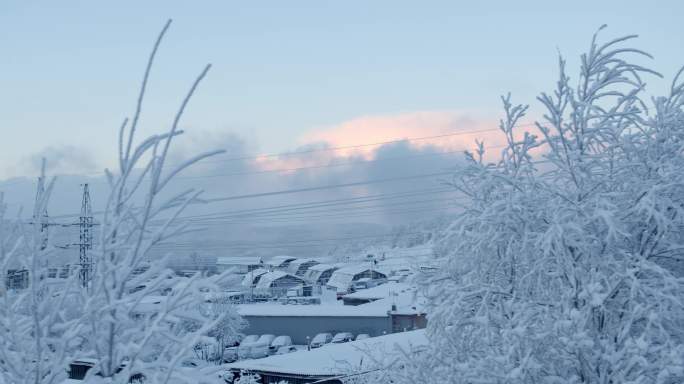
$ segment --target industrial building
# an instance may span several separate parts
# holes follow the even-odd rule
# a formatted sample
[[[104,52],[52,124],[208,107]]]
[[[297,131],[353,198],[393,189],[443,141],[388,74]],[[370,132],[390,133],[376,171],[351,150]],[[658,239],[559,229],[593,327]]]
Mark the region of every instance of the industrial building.
[[[266,294],[272,297],[279,297],[284,296],[290,288],[301,286],[306,282],[303,279],[288,273],[281,271],[275,271],[269,272],[260,275],[255,287],[255,291],[262,294]]]
[[[272,258],[268,261],[268,265],[274,268],[281,269],[287,269],[289,265],[292,261],[296,260],[296,257],[289,256],[285,255],[279,255],[281,256],[276,256]]]
[[[306,280],[310,283],[315,285],[322,286],[326,285],[333,273],[335,271],[340,268],[339,265],[327,264],[317,264],[310,267],[307,271],[304,276]]]
[[[219,273],[229,270],[232,270],[239,274],[246,274],[256,269],[263,268],[264,264],[262,259],[258,257],[245,256],[241,257],[229,256],[231,257],[218,257],[216,260],[216,268]]]
[[[291,261],[288,267],[289,272],[297,276],[304,276],[308,269],[313,266],[319,264],[319,262],[313,259],[301,258],[303,259],[298,259]]]
[[[352,282],[359,280],[363,278],[376,279],[387,278],[386,274],[368,266],[360,265],[355,265],[341,268],[333,272],[330,279],[326,284],[330,289],[335,289],[339,292],[347,292],[351,286]]]

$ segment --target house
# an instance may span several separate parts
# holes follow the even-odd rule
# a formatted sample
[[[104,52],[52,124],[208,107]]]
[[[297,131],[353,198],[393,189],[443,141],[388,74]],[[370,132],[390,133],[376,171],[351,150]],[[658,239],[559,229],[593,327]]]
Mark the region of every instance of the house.
[[[355,265],[341,268],[333,272],[330,279],[326,284],[330,289],[334,289],[338,292],[348,292],[353,282],[363,278],[376,279],[387,278],[386,274],[379,271],[368,266],[362,265]]]
[[[306,282],[298,277],[283,271],[273,271],[261,275],[255,286],[255,290],[259,293],[268,294],[272,297],[278,297],[283,296],[287,293],[288,289],[302,285]]]
[[[307,271],[310,267],[321,263],[313,259],[309,259],[304,258],[298,259],[291,261],[288,267],[288,271],[296,276],[302,277]]]
[[[353,293],[346,294],[342,298],[344,305],[359,305],[369,303],[374,301],[392,297],[401,294],[408,292],[414,293],[416,288],[408,284],[402,283],[388,282],[390,283],[383,284],[367,289],[360,290]]]
[[[268,262],[267,264],[272,267],[274,268],[281,269],[287,269],[290,263],[296,259],[295,257],[283,255],[279,255],[281,256],[276,256],[271,258]]]
[[[393,365],[402,358],[421,353],[425,350],[429,343],[424,330],[417,330],[376,337],[340,344],[329,344],[323,347],[308,351],[304,350],[282,355],[277,355],[255,360],[244,360],[229,364],[227,368],[237,377],[243,372],[259,375],[261,384],[287,383],[291,384],[314,383],[341,384],[348,377],[360,377],[364,375],[376,374],[383,375],[382,370]]]
[[[326,285],[335,270],[339,269],[339,265],[327,264],[317,264],[310,267],[305,273],[304,278],[311,284],[322,286]]]
[[[241,285],[247,288],[251,288],[255,287],[260,280],[261,276],[269,272],[270,271],[266,269],[260,268],[251,271],[245,275],[242,281]]]
[[[235,256],[228,256],[226,257],[218,257],[216,261],[216,268],[219,273],[229,270],[233,270],[239,274],[245,274],[259,268],[263,268],[264,264],[262,259],[258,257],[248,256],[241,257]]]

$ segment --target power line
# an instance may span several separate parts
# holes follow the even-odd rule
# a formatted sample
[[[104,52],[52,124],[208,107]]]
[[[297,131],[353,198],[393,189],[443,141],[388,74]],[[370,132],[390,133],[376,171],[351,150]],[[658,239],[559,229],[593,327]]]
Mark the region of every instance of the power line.
[[[436,199],[414,200],[403,202],[399,202],[391,204],[380,204],[356,207],[339,207],[330,209],[312,210],[301,213],[302,215],[315,214],[336,213],[340,212],[350,214],[374,208],[385,208],[397,206],[407,206],[436,203],[437,202],[458,200],[454,197]],[[255,213],[251,214],[229,215],[205,218],[197,220],[191,220],[189,221],[206,224],[213,223],[219,223],[236,219],[246,218],[250,221],[257,219],[282,218],[311,217],[312,216],[297,216],[297,212],[294,213],[290,212],[266,212],[261,214]]]
[[[398,235],[397,233],[385,233],[387,234],[373,235],[363,235],[346,237],[328,238],[309,239],[293,241],[289,242],[289,244],[294,244],[315,242],[328,241],[354,240],[359,239],[368,239],[392,237]],[[403,233],[400,235],[408,235],[425,234],[421,232],[411,232],[409,233]],[[159,246],[164,245],[174,245],[172,246],[183,245],[178,243],[160,243]],[[270,243],[258,243],[265,245],[276,245],[283,244],[280,242],[274,242]],[[237,245],[251,246],[252,244],[245,243],[239,244],[232,244],[228,243],[220,245]],[[187,243],[187,245],[192,245],[191,243]]]
[[[206,202],[214,202],[236,200],[249,198],[264,197],[278,195],[298,193],[331,189],[343,188],[381,183],[397,181],[402,181],[433,177],[444,176],[449,174],[453,174],[453,172],[439,172],[435,173],[423,174],[370,180],[355,182],[312,187],[259,193],[221,197],[216,198],[202,199]]]
[[[246,222],[286,223],[298,221],[313,221],[352,218],[356,218],[372,216],[378,216],[378,214],[394,215],[398,214],[427,212],[440,211],[445,211],[449,208],[462,207],[460,203],[444,204],[437,207],[423,207],[407,209],[400,209],[390,210],[382,209],[357,212],[346,212],[342,211],[338,214],[317,215],[299,216],[276,217],[272,218],[266,217],[257,217],[245,219],[227,219],[213,221],[214,225],[221,224],[243,224]],[[461,201],[455,198],[451,201]]]
[[[236,216],[251,214],[258,214],[264,212],[282,212],[329,206],[347,205],[367,202],[398,199],[420,195],[425,195],[437,193],[443,193],[453,191],[453,188],[443,188],[413,190],[401,192],[367,195],[350,198],[312,201],[314,202],[279,205],[259,208],[236,210],[231,210],[207,214],[186,216],[179,217],[178,220],[191,220],[197,218],[209,218],[207,219]]]

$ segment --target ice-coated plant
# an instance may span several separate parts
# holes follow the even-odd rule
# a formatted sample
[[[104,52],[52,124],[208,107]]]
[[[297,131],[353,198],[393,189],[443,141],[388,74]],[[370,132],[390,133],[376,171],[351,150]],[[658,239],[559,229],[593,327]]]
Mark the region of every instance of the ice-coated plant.
[[[518,126],[528,107],[511,103],[510,95],[503,98],[505,116],[499,125],[508,142],[498,162],[487,164],[481,142],[476,152],[466,154],[470,164],[455,173],[451,184],[470,199],[459,218],[453,223],[439,249],[442,268],[424,277],[423,288],[430,301],[428,321],[429,350],[418,358],[409,360],[394,381],[409,383],[676,383],[684,381],[684,92],[681,69],[676,75],[667,96],[645,99],[646,80],[659,74],[633,62],[651,57],[647,53],[626,45],[635,35],[600,42],[596,33],[580,61],[579,76],[574,81],[566,72],[564,58],[559,59],[560,76],[554,91],[537,97],[546,112],[536,126],[538,133],[520,132]]]
[[[155,43],[147,64],[133,117],[124,121],[120,128],[118,148],[118,169],[106,172],[110,192],[97,225],[97,236],[90,254],[92,262],[57,285],[51,285],[43,263],[49,256],[52,248],[45,244],[40,218],[47,206],[54,181],[47,183],[44,171],[39,183],[32,222],[28,223],[5,217],[4,203],[0,197],[0,265],[4,274],[0,296],[0,383],[60,383],[66,378],[70,362],[87,359],[93,366],[85,377],[85,382],[126,383],[140,381],[147,383],[193,383],[210,382],[217,377],[218,366],[190,369],[183,366],[184,360],[193,359],[195,346],[233,340],[245,323],[230,304],[222,301],[218,286],[224,275],[180,277],[167,268],[167,258],[152,256],[150,252],[159,242],[168,241],[191,230],[187,225],[177,224],[176,219],[189,205],[202,203],[199,190],[190,189],[177,193],[170,192],[168,187],[176,175],[201,160],[224,151],[202,153],[179,164],[170,164],[168,160],[172,144],[184,133],[179,128],[182,116],[198,86],[210,69],[208,64],[194,81],[166,131],[140,140],[136,136],[152,65],[161,42],[170,25],[170,20],[164,27]],[[27,270],[29,279],[25,287],[5,291],[5,272],[10,269]]]

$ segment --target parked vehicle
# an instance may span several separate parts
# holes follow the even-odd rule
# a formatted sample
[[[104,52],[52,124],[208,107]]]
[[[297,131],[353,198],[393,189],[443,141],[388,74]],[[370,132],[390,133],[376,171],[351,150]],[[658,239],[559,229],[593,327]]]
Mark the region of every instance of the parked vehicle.
[[[250,350],[249,355],[250,358],[260,358],[269,356],[269,349],[271,344],[274,340],[276,338],[275,335],[269,334],[265,334],[260,337],[257,341],[250,346]]]
[[[331,343],[342,343],[349,342],[354,340],[354,335],[348,332],[340,332],[342,333],[338,333],[332,338]]]
[[[240,347],[233,346],[224,348],[223,358],[223,362],[226,363],[230,363],[234,362],[238,360],[238,348]]]
[[[276,355],[288,354],[289,353],[296,352],[297,350],[297,348],[296,347],[292,345],[287,345],[289,346],[284,346],[279,348],[276,353]]]
[[[363,333],[362,334],[358,334],[355,339],[356,341],[361,340],[366,339],[371,337],[367,334]]]
[[[290,336],[282,335],[277,337],[271,342],[271,343],[269,347],[269,354],[271,355],[276,353],[281,347],[288,346],[292,345],[292,341]]]
[[[243,359],[250,358],[250,351],[253,344],[259,340],[259,335],[249,335],[245,336],[238,347],[237,354],[238,359]]]
[[[311,349],[322,347],[322,346],[331,342],[333,337],[332,334],[328,333],[318,333],[312,340],[310,344]]]

